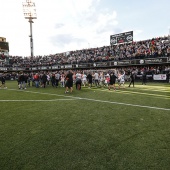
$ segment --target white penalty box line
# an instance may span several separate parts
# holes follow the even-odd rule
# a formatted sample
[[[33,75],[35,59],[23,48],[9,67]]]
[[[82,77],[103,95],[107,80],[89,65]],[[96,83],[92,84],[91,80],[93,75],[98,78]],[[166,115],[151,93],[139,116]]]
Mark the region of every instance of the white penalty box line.
[[[96,102],[105,103],[120,105],[135,107],[145,108],[159,110],[170,111],[170,108],[164,108],[149,106],[144,105],[130,104],[126,103],[118,102],[109,101],[101,100],[86,98],[79,97],[69,96],[56,94],[46,93],[37,92],[29,91],[22,91],[14,89],[7,89],[10,90],[22,92],[31,93],[37,94],[48,95],[50,95],[62,97],[66,97],[71,99],[69,100],[83,100]],[[50,101],[65,100],[63,99],[57,99],[53,100],[33,100],[36,101]],[[25,101],[23,100],[18,100],[21,101]],[[28,100],[26,101],[30,101],[32,100]],[[0,101],[2,101],[1,99]]]

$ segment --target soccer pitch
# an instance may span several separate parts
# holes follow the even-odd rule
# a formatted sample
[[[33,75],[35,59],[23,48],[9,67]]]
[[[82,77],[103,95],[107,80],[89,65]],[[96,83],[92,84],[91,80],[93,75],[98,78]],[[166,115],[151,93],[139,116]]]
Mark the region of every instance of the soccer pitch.
[[[19,90],[16,81],[6,81],[8,89],[0,89],[0,169],[3,170],[81,170],[127,170],[143,170],[147,169],[160,170],[169,170],[170,164],[170,85],[159,83],[148,83],[148,85],[142,85],[138,83],[133,87],[128,88],[126,83],[125,89],[122,88],[116,91],[105,88],[92,88],[82,87],[82,90],[74,90],[72,94],[64,94],[65,88],[54,88],[50,86],[46,88],[41,88],[29,87],[25,90]]]

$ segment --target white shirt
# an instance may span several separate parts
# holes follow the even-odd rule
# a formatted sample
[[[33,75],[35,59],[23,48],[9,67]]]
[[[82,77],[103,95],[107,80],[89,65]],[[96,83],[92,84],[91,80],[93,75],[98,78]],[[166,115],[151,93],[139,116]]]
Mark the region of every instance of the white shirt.
[[[77,79],[81,79],[81,74],[79,73],[77,73],[76,76]]]
[[[120,82],[124,82],[125,80],[125,72],[119,77],[120,81]]]
[[[99,74],[96,72],[94,75],[94,79],[97,80],[99,79]]]
[[[87,75],[85,74],[83,74],[82,79],[84,81],[86,81]]]

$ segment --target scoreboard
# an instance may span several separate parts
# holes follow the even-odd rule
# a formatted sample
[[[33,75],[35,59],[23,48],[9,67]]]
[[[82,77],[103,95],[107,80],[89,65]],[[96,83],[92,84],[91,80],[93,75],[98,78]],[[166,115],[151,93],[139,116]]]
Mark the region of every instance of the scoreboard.
[[[133,31],[129,31],[129,32],[120,33],[120,34],[111,35],[110,38],[110,45],[120,44],[121,43],[126,43],[134,41],[133,40]]]
[[[9,47],[8,42],[0,42],[0,50],[5,50],[9,51]]]

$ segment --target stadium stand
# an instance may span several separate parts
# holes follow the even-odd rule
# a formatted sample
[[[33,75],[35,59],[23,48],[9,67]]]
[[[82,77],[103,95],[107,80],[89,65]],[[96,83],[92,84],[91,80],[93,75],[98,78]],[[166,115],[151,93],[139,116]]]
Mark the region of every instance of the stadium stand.
[[[149,58],[166,57],[164,56],[169,57],[170,55],[170,44],[167,36],[163,37],[155,38],[148,40],[134,42],[127,44],[120,44],[112,46],[107,46],[95,48],[85,49],[67,52],[59,53],[59,54],[40,56],[31,57],[15,56],[9,56],[9,61],[8,66],[12,67],[17,66],[26,67],[34,65],[46,65],[65,64],[69,64],[90,63],[97,62],[116,61],[125,60],[140,59]],[[1,56],[1,61],[0,65],[2,66],[4,62],[5,58],[4,56]]]

